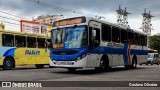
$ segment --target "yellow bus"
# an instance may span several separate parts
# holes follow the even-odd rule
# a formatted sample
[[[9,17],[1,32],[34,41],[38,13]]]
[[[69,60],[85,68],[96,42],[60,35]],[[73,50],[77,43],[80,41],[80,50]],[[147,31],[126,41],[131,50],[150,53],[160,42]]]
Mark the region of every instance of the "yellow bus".
[[[36,34],[30,33],[18,32],[14,31],[2,30],[0,28],[0,65],[4,70],[8,70],[14,68],[18,65],[35,65],[37,69],[38,68],[43,68],[44,66],[49,64],[49,58],[50,54],[48,49],[45,47],[47,46],[45,41],[46,39],[46,35],[44,34]]]

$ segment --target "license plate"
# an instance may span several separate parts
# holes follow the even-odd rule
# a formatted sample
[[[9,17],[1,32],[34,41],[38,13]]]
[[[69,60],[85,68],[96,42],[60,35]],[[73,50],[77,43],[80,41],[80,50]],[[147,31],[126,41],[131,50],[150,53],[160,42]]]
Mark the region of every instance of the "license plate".
[[[60,65],[72,65],[72,62],[66,62],[62,61],[57,63]]]

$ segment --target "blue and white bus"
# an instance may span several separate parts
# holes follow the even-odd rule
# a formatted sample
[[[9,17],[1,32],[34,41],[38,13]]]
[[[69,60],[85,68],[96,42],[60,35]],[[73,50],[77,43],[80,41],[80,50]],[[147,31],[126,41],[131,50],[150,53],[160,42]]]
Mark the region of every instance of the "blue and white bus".
[[[77,17],[64,19],[56,21],[53,24],[53,28],[51,32],[52,34],[52,46],[53,48],[50,53],[51,56],[50,61],[50,66],[63,68],[67,68],[70,71],[75,71],[76,69],[83,68],[94,68],[99,71],[105,71],[112,67],[124,65],[126,67],[132,68],[136,68],[138,64],[147,60],[148,51],[147,42],[147,35],[137,31],[129,29],[129,28],[115,24],[114,24],[94,18],[90,17],[86,17],[84,16],[82,17]]]

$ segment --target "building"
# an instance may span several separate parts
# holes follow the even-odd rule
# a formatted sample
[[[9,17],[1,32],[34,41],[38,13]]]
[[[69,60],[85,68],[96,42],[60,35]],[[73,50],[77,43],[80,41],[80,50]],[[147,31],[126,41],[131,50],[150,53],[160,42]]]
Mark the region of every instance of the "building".
[[[42,23],[43,24],[52,24],[53,22],[54,21],[60,19],[64,18],[63,17],[63,15],[45,15],[47,16],[42,15],[40,16],[36,17],[38,18],[33,19],[33,21]]]

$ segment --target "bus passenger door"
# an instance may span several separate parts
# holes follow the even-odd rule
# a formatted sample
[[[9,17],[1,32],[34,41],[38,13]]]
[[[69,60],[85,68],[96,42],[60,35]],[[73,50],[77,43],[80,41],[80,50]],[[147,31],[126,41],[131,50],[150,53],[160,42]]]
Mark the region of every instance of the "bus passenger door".
[[[99,57],[101,53],[99,48],[101,39],[100,38],[101,23],[96,22],[94,21],[90,21],[89,24],[89,47],[90,53],[89,51],[90,54],[88,60],[88,67],[98,67],[98,66],[100,62]]]

